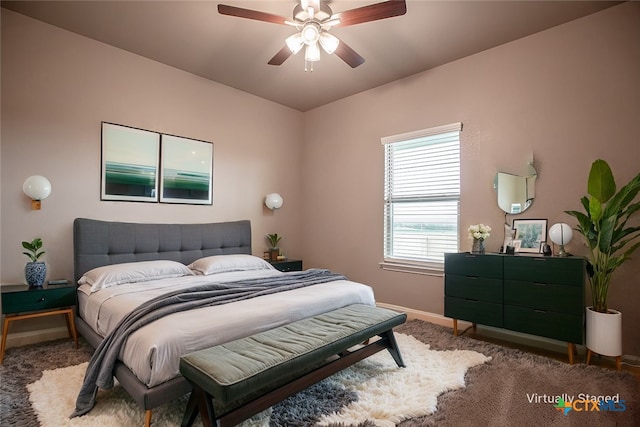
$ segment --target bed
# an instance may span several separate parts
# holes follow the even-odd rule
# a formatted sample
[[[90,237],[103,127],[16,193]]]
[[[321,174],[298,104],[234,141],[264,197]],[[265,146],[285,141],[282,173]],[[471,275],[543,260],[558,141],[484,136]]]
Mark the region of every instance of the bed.
[[[251,226],[248,220],[201,224],[149,224],[105,221],[79,218],[74,221],[74,277],[81,284],[78,289],[78,308],[76,323],[78,330],[92,346],[97,348],[127,314],[143,302],[164,293],[212,282],[234,282],[238,280],[293,278],[298,276],[280,272],[260,258],[251,256]],[[113,375],[145,412],[145,424],[150,425],[153,408],[178,398],[191,391],[190,385],[179,373],[179,359],[182,354],[206,348],[352,304],[375,305],[373,290],[368,286],[338,277],[322,283],[302,286],[218,305],[170,314],[146,325],[128,337],[113,368]],[[126,270],[122,284],[101,287],[104,271]],[[145,269],[150,265],[155,275],[159,265],[188,270],[184,275],[148,276]],[[98,280],[95,272],[102,274]]]

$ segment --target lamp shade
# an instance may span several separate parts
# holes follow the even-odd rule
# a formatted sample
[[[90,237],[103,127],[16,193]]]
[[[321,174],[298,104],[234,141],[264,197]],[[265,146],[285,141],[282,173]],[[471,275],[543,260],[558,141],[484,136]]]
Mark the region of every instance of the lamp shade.
[[[571,228],[568,224],[564,223],[557,223],[552,226],[549,230],[549,236],[553,243],[560,245],[564,245],[569,243],[573,237],[573,233]]]
[[[265,198],[265,204],[268,208],[273,210],[278,209],[283,205],[283,200],[281,196],[277,193],[269,193]]]
[[[23,192],[33,200],[40,200],[44,199],[50,195],[52,188],[50,181],[46,178],[38,175],[28,177],[24,182],[23,187]]]

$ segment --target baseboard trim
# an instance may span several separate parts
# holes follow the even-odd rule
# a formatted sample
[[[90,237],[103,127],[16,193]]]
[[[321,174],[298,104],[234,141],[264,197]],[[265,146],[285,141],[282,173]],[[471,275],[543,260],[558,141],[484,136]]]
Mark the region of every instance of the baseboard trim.
[[[418,319],[443,326],[448,327],[453,329],[453,320],[442,315],[424,311],[418,310],[396,305],[379,302],[376,302],[376,305],[385,308],[406,313],[409,320],[414,319]],[[458,327],[463,330],[473,325],[469,322],[463,321],[458,321]]]
[[[46,329],[42,329],[31,331],[11,333],[7,335],[6,348],[17,347],[30,344],[35,344],[35,343],[69,337],[69,332],[67,328],[63,326],[64,327],[59,327]]]

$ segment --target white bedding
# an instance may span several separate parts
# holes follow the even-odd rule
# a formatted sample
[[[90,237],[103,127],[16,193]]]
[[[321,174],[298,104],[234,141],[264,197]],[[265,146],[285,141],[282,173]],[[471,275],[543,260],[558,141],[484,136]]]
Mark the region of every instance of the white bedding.
[[[375,305],[373,290],[369,286],[345,280],[331,282],[263,296],[238,302],[172,314],[141,328],[129,337],[119,357],[143,383],[150,387],[160,384],[178,375],[180,355],[216,345],[351,304],[357,303]],[[81,286],[78,291],[80,315],[95,332],[105,337],[126,314],[145,301],[169,291],[213,281],[226,281],[285,274],[275,270],[254,270],[252,271],[223,273],[210,276],[189,276],[116,286],[90,293],[88,284]]]

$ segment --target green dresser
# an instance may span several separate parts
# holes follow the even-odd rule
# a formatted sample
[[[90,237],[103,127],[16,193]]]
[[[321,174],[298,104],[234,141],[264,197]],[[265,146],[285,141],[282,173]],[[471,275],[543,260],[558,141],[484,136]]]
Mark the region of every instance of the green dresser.
[[[480,324],[536,335],[568,342],[569,359],[572,364],[576,344],[583,344],[584,287],[585,273],[584,259],[579,257],[564,258],[520,255],[450,253],[445,255],[445,316],[454,319],[454,334],[458,335],[457,324],[458,319]]]

